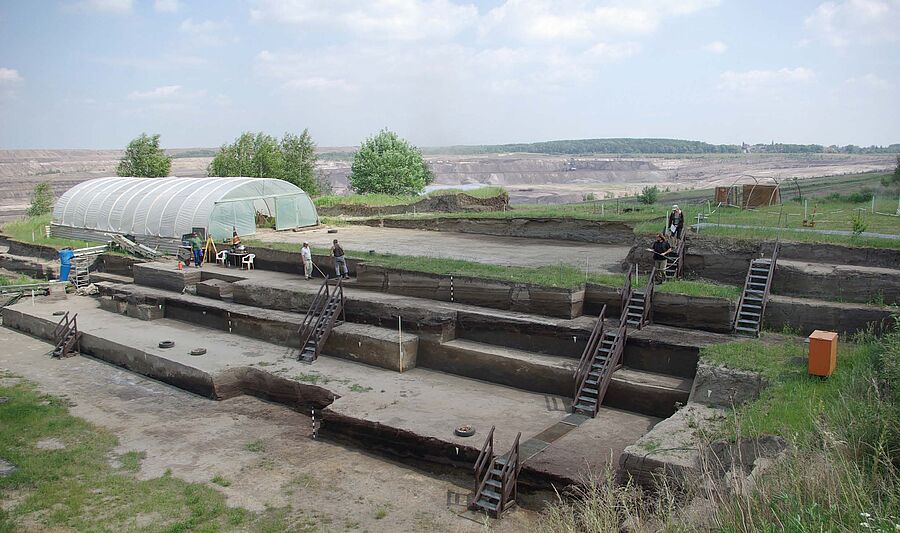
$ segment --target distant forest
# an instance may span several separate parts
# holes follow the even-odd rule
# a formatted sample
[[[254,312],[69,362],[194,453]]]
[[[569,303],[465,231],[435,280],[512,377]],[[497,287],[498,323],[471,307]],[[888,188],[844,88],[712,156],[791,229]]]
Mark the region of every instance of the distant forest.
[[[423,148],[422,152],[427,155],[472,155],[496,153],[529,153],[563,155],[612,154],[719,154],[764,153],[798,154],[819,153],[863,154],[900,153],[900,144],[892,144],[888,146],[873,146],[863,147],[854,145],[838,146],[826,146],[814,144],[795,144],[777,143],[748,145],[714,144],[698,141],[666,139],[611,138],[600,139],[563,140],[495,145],[461,145],[445,147],[433,147]],[[199,149],[177,150],[168,151],[173,158],[214,156],[218,149]],[[343,160],[352,159],[354,152],[320,152],[318,156],[320,160]]]
[[[747,145],[714,144],[698,141],[671,139],[611,138],[613,139],[595,139],[565,140],[496,145],[468,145],[427,148],[422,151],[429,154],[471,155],[504,152],[581,155],[588,154],[699,154],[758,153],[836,153],[855,154],[900,153],[900,144],[863,147],[853,145],[841,146],[831,146],[776,143]]]

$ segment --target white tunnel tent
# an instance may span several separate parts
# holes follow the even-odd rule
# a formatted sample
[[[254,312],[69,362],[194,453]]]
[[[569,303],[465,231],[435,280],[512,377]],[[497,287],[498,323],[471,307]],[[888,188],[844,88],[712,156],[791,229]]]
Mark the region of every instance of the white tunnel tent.
[[[105,240],[105,234],[115,233],[134,236],[137,241],[156,245],[169,250],[194,228],[204,228],[217,240],[230,238],[234,227],[242,237],[256,234],[256,216],[258,212],[275,218],[277,230],[314,225],[318,223],[316,208],[306,192],[291,183],[277,179],[238,177],[210,178],[151,178],[109,177],[90,180],[79,184],[65,192],[57,201],[53,210],[51,230],[54,235],[85,240]]]

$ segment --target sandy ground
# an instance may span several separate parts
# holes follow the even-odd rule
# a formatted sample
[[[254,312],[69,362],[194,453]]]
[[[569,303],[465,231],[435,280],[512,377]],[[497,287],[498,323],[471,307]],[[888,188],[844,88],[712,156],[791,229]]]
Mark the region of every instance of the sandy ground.
[[[73,405],[70,412],[112,432],[119,438],[118,454],[133,450],[146,453],[138,476],[155,479],[170,468],[173,475],[191,482],[208,482],[217,474],[233,482],[228,488],[211,485],[225,494],[230,505],[254,510],[290,506],[297,517],[315,521],[322,531],[483,531],[485,527],[464,510],[471,491],[470,480],[453,475],[434,475],[346,447],[310,439],[310,419],[291,410],[250,397],[240,397],[220,402],[208,400],[86,357],[55,360],[47,356],[51,345],[13,331],[0,327],[0,368],[35,382],[43,392],[66,397]],[[491,526],[497,531],[529,531],[537,515],[521,507]],[[264,449],[259,452],[248,451],[247,443],[261,441]],[[382,509],[387,514],[381,519],[375,518]]]
[[[475,156],[447,155],[430,155],[425,158],[436,175],[436,184],[446,185],[473,184],[502,185],[508,189],[512,203],[553,203],[579,201],[588,193],[603,198],[634,194],[650,184],[674,191],[733,184],[740,175],[752,175],[760,179],[841,175],[894,169],[897,157],[892,154],[853,155],[841,154],[740,154],[665,157],[649,155],[645,157],[605,155],[572,157],[565,155],[528,154],[484,154]],[[57,197],[75,184],[88,179],[114,175],[122,150],[45,150],[0,150],[0,222],[24,215],[34,184],[49,180]],[[336,192],[346,192],[350,161],[321,159],[318,168],[333,184]],[[211,157],[174,158],[170,174],[187,177],[205,177]]]
[[[332,240],[336,238],[346,250],[362,252],[374,251],[380,253],[460,259],[509,266],[524,266],[528,267],[563,264],[572,265],[589,272],[621,272],[621,263],[626,257],[631,247],[513,237],[503,237],[475,234],[354,226],[339,226],[337,234],[329,234],[325,228],[298,232],[276,232],[272,230],[260,230],[254,238],[268,242],[284,242],[297,243],[298,252],[303,241],[309,241],[312,247],[330,248]]]

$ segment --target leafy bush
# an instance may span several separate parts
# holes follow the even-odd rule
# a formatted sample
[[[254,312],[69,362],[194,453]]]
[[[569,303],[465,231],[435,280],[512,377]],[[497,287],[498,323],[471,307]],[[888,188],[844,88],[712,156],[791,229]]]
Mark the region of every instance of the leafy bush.
[[[31,204],[26,211],[26,216],[33,217],[49,214],[52,210],[54,201],[54,195],[49,182],[41,182],[36,184],[33,190],[31,200]]]
[[[354,191],[361,194],[372,193],[395,195],[419,194],[435,177],[424,160],[420,150],[391,131],[384,129],[373,137],[365,140],[355,155],[351,168],[350,185]]]
[[[858,209],[851,219],[852,228],[852,232],[855,237],[859,237],[862,233],[866,231],[868,225],[862,215],[861,211]]]
[[[644,187],[641,192],[637,197],[640,202],[644,204],[651,205],[657,202],[659,193],[659,189],[656,185],[652,186]]]

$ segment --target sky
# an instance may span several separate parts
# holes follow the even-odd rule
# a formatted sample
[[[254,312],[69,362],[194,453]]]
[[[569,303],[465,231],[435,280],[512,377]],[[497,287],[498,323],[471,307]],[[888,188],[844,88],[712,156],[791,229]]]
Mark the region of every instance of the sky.
[[[600,0],[207,0],[0,0],[0,148],[121,148],[142,132],[161,134],[163,147],[214,147],[231,141],[244,131],[263,131],[275,135],[308,129],[319,146],[353,146],[385,127],[421,146],[526,142],[556,139],[623,137],[679,138],[731,144],[769,142],[877,145],[900,143],[900,0]]]

